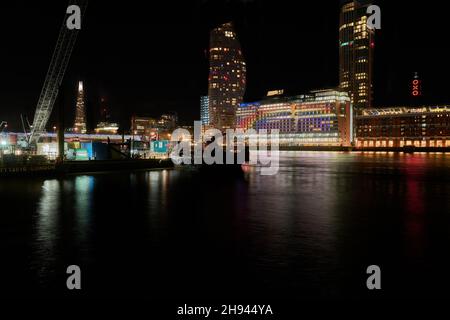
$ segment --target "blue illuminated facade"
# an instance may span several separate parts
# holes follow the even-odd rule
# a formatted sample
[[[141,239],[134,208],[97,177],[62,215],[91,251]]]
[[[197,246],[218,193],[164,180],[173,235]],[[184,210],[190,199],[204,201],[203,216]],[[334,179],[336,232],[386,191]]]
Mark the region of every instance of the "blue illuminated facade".
[[[236,127],[244,130],[253,129],[257,131],[264,130],[270,131],[277,130],[280,135],[280,144],[292,146],[351,146],[353,141],[353,133],[352,129],[353,113],[348,93],[332,89],[315,91],[303,95],[288,97],[281,96],[273,97],[267,97],[263,100],[258,102],[242,104],[237,108]]]
[[[201,108],[200,109],[201,121],[203,126],[209,126],[210,124],[210,118],[209,101],[209,97],[207,96],[202,96],[201,99],[200,104]]]

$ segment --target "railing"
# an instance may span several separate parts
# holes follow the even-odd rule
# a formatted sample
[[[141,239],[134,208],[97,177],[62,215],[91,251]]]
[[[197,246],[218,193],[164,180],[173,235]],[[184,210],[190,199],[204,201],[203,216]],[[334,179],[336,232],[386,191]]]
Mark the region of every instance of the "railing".
[[[35,173],[51,172],[55,170],[55,162],[49,161],[44,157],[34,156],[19,156],[5,155],[0,158],[0,176],[13,176],[25,174],[27,175]]]

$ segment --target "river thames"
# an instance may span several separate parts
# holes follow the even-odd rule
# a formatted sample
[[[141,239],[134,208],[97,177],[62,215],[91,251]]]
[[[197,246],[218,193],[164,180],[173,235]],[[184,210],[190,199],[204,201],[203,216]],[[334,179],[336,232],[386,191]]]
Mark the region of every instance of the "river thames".
[[[72,176],[61,179],[8,179],[0,181],[1,222],[0,232],[2,295],[6,297],[30,297],[143,298],[184,300],[227,299],[298,299],[446,298],[449,285],[450,201],[450,156],[441,154],[283,152],[281,157],[279,175],[262,177],[255,169],[247,169],[244,176],[205,173],[187,169],[142,172],[125,172]],[[66,287],[66,267],[77,264],[82,269],[82,291],[70,293]],[[368,292],[366,268],[371,265],[380,265],[382,273],[382,291]]]

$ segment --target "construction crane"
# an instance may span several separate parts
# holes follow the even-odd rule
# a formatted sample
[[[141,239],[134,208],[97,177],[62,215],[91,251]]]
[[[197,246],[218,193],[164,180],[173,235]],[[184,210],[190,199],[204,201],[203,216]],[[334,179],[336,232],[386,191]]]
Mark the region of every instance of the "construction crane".
[[[34,118],[29,138],[29,145],[37,142],[40,136],[46,132],[46,126],[51,114],[54,105],[58,95],[59,89],[63,80],[71,55],[74,48],[79,31],[78,29],[69,30],[66,23],[67,22],[68,14],[66,14],[59,35],[49,68],[46,77],[39,99],[36,109]],[[80,7],[82,16],[84,16],[88,1],[86,0],[70,0],[69,5],[76,5]]]
[[[8,127],[8,123],[5,121],[1,121],[0,126],[0,133],[4,133],[2,132]]]

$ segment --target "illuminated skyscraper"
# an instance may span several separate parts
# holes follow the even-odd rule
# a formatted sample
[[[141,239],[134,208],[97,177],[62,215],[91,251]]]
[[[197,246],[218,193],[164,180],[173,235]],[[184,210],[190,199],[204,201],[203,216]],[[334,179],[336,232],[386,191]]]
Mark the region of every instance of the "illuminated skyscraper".
[[[200,100],[200,111],[201,121],[203,126],[209,126],[210,122],[209,113],[209,100],[208,96],[202,96]]]
[[[77,99],[76,106],[75,122],[74,126],[74,130],[75,132],[85,134],[87,131],[86,120],[85,99],[85,95],[82,81],[79,82],[79,83]]]
[[[367,9],[369,5],[367,1],[359,0],[361,1],[343,1],[340,16],[339,41],[340,59],[340,85],[341,89],[348,92],[355,110],[372,107],[372,96],[373,92],[372,81],[373,57],[374,47],[374,31],[368,28],[367,23],[368,16]]]
[[[210,125],[215,128],[224,131],[235,126],[235,118],[236,108],[243,102],[246,86],[246,65],[237,36],[234,30],[232,23],[226,23],[212,30],[210,36],[210,52],[209,56],[210,60],[209,89],[209,116]]]

